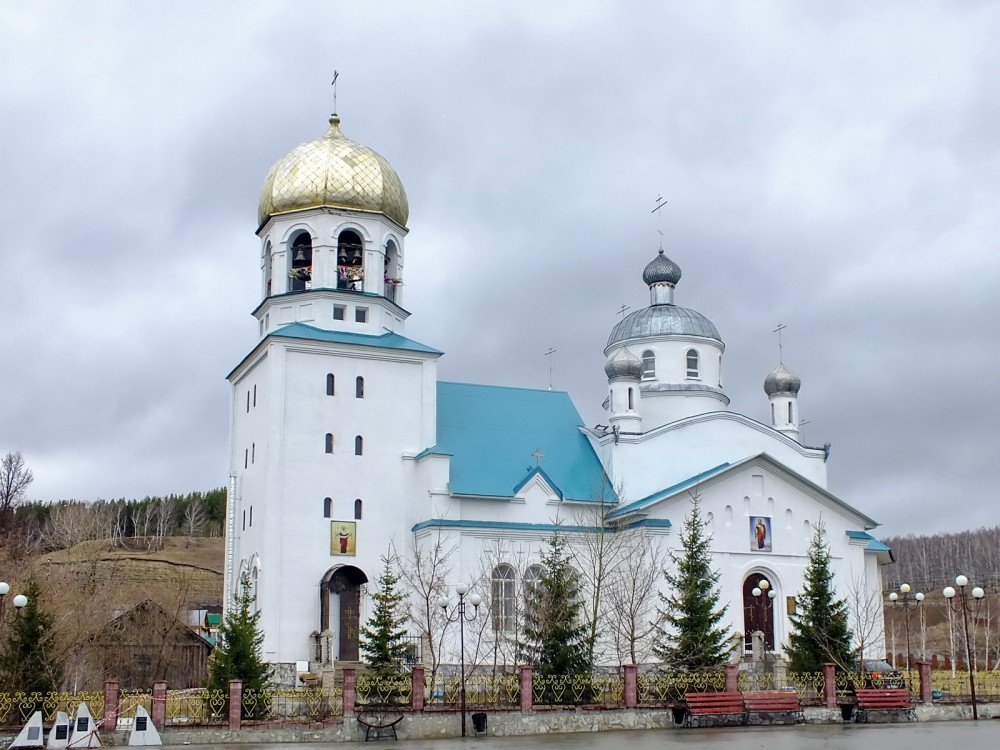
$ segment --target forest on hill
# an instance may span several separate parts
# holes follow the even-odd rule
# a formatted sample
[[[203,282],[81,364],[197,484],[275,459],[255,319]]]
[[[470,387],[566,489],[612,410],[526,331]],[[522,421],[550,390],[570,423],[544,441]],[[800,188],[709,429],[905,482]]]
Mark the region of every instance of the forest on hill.
[[[954,584],[955,577],[960,573],[968,577],[972,585],[981,586],[995,594],[1000,583],[1000,526],[959,532],[917,536],[913,535],[890,537],[880,540],[892,548],[897,562],[882,567],[884,590],[896,590],[902,582],[910,583],[914,590],[937,591]]]

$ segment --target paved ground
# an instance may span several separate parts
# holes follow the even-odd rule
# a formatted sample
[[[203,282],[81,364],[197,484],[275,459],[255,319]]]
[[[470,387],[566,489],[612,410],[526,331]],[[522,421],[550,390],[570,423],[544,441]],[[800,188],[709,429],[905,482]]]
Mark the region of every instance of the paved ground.
[[[668,750],[675,748],[696,747],[700,750],[727,748],[734,750],[832,750],[866,748],[870,750],[958,750],[1000,748],[1000,720],[987,720],[978,722],[925,722],[917,724],[841,725],[691,729],[539,735],[523,737],[496,737],[368,743],[370,750],[473,750],[473,746],[486,750],[627,750]],[[199,750],[246,750],[246,745],[198,746]],[[286,745],[254,745],[254,750],[288,750]],[[330,750],[331,745],[299,745],[305,748]]]

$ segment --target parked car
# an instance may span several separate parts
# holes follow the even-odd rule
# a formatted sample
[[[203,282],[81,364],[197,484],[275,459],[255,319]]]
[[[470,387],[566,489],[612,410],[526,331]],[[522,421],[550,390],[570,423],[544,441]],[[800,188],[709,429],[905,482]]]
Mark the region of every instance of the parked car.
[[[863,660],[860,670],[863,676],[856,686],[864,688],[903,688],[907,687],[905,675],[886,661],[882,660]],[[853,671],[858,672],[858,664]]]

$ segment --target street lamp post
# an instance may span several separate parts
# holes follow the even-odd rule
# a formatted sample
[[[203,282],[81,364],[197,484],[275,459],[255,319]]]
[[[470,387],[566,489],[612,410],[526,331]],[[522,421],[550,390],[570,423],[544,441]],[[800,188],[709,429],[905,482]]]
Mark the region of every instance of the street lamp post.
[[[761,623],[766,626],[768,619],[768,615],[767,610],[773,609],[773,604],[777,595],[766,578],[761,578],[758,583],[751,591],[756,604],[761,609]],[[768,646],[765,632],[763,646],[765,655],[768,652]],[[771,627],[772,641],[774,635],[773,630],[774,626],[772,618]]]
[[[902,606],[904,611],[904,624],[906,644],[906,665],[908,684],[912,684],[911,665],[911,652],[909,618],[909,608],[912,606],[919,606],[925,598],[923,593],[917,592],[911,597],[911,586],[907,583],[901,583],[899,591],[902,595],[901,596],[895,592],[891,592],[888,597],[893,606]]]
[[[458,622],[460,627],[460,702],[461,724],[461,736],[465,737],[467,733],[466,728],[466,685],[464,647],[464,623],[474,621],[478,614],[478,608],[482,600],[478,594],[473,594],[468,597],[468,601],[474,608],[470,617],[466,615],[466,595],[470,589],[465,583],[456,585],[455,590],[458,597],[458,604],[449,616],[448,610],[449,600],[447,596],[442,595],[437,602],[442,611],[445,618],[448,622]]]
[[[961,611],[966,646],[967,664],[972,705],[973,720],[978,720],[977,704],[974,673],[973,652],[970,636],[968,618],[969,613],[977,613],[985,592],[981,587],[975,587],[970,591],[974,601],[970,603],[967,597],[966,590],[969,580],[965,575],[958,575],[955,580],[958,590],[958,600],[955,602],[956,589],[948,585],[943,591],[944,596],[948,601],[950,607],[956,612]]]

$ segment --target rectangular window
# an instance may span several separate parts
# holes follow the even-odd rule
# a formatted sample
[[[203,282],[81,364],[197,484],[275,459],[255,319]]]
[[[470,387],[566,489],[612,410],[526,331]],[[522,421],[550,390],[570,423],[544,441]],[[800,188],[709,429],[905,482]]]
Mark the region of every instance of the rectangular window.
[[[342,321],[345,319],[345,315],[346,307],[342,305],[333,305],[333,319],[336,320]]]
[[[257,395],[257,388],[256,383],[253,387],[253,400],[252,404],[255,408],[256,407]]]
[[[357,323],[367,323],[367,308],[358,307],[355,311],[355,319]]]

